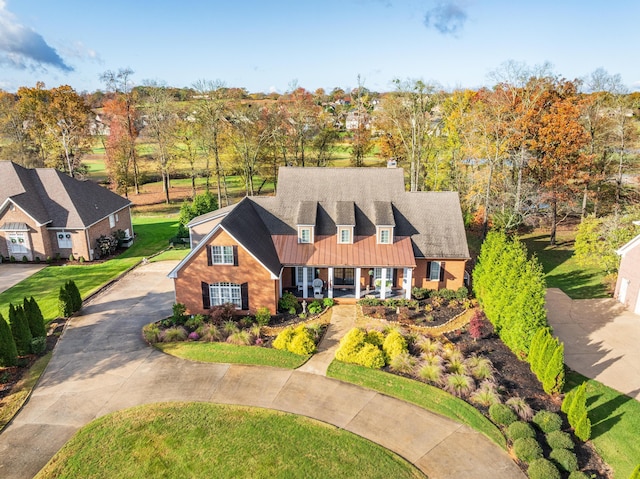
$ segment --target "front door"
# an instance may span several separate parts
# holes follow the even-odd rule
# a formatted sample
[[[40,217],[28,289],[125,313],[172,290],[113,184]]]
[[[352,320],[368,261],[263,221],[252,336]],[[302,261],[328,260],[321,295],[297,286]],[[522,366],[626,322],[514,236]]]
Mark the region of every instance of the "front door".
[[[626,303],[626,299],[628,287],[630,280],[623,278],[621,281],[620,288],[618,296],[618,299],[620,303],[624,304]]]
[[[354,284],[354,268],[334,268],[334,277],[333,284],[336,286],[342,286],[346,285],[353,286]]]

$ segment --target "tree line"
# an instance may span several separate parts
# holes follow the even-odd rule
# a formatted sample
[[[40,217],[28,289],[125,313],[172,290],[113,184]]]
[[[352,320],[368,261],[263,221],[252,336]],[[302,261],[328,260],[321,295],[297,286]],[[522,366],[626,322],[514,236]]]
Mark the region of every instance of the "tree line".
[[[140,142],[154,146],[148,155],[163,182],[166,202],[170,201],[169,181],[178,164],[187,165],[195,195],[195,179],[204,176],[207,190],[215,190],[219,205],[228,204],[225,176],[241,175],[247,195],[259,194],[265,182],[276,182],[278,166],[330,166],[338,148],[348,148],[352,166],[364,166],[364,158],[375,153],[381,160],[393,160],[408,172],[410,190],[454,190],[460,192],[464,212],[476,216],[486,232],[490,224],[510,231],[533,215],[549,215],[553,245],[558,224],[570,213],[603,215],[637,201],[625,178],[637,157],[639,93],[629,93],[619,77],[598,69],[583,80],[567,80],[552,72],[548,66],[535,67],[509,62],[493,72],[494,87],[449,92],[420,80],[395,80],[392,91],[381,93],[369,91],[361,81],[349,93],[337,88],[328,93],[321,89],[311,92],[293,83],[285,94],[250,94],[243,89],[227,87],[219,81],[201,81],[184,90],[148,81],[134,86],[132,69],[104,72],[105,91],[81,95],[68,86],[47,89],[39,82],[35,88],[22,87],[14,94],[0,91],[0,157],[29,166],[54,166],[74,176],[83,174],[82,158],[97,137],[103,139],[110,181],[122,195],[140,192]],[[253,184],[258,176],[263,184]]]

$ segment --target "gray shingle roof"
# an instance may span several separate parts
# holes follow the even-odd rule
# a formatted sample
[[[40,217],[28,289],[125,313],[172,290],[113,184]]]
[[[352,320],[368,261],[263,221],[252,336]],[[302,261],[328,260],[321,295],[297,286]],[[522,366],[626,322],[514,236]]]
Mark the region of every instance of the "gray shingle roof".
[[[296,217],[296,225],[316,225],[317,205],[317,201],[300,201],[298,207],[298,211]]]
[[[390,201],[373,201],[374,217],[374,224],[377,226],[395,226],[395,221],[393,213],[392,204]]]
[[[349,225],[354,226],[356,225],[355,216],[354,201],[337,201],[335,205],[335,217],[334,215],[336,225],[349,226]]]
[[[85,228],[103,219],[109,215],[129,205],[130,201],[91,181],[83,181],[72,178],[54,169],[26,169],[9,161],[1,161],[0,166],[0,205],[9,198],[42,225],[47,223],[49,227]]]

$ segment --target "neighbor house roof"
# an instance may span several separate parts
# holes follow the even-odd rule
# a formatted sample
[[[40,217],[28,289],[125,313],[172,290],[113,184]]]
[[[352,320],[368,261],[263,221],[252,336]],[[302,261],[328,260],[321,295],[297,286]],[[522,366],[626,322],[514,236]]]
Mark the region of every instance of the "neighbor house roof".
[[[72,178],[58,170],[47,168],[27,169],[8,161],[0,161],[0,206],[10,200],[41,225],[46,224],[52,228],[83,229],[130,205],[130,201],[91,181],[84,181]]]

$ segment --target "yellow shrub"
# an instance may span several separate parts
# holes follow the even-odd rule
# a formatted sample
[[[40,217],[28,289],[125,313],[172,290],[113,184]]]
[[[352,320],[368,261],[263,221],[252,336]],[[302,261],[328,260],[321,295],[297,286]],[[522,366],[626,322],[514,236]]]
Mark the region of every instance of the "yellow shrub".
[[[406,353],[408,351],[406,339],[396,330],[391,330],[388,334],[385,339],[383,345],[383,349],[387,356],[389,360],[393,359],[393,358],[402,353]]]

